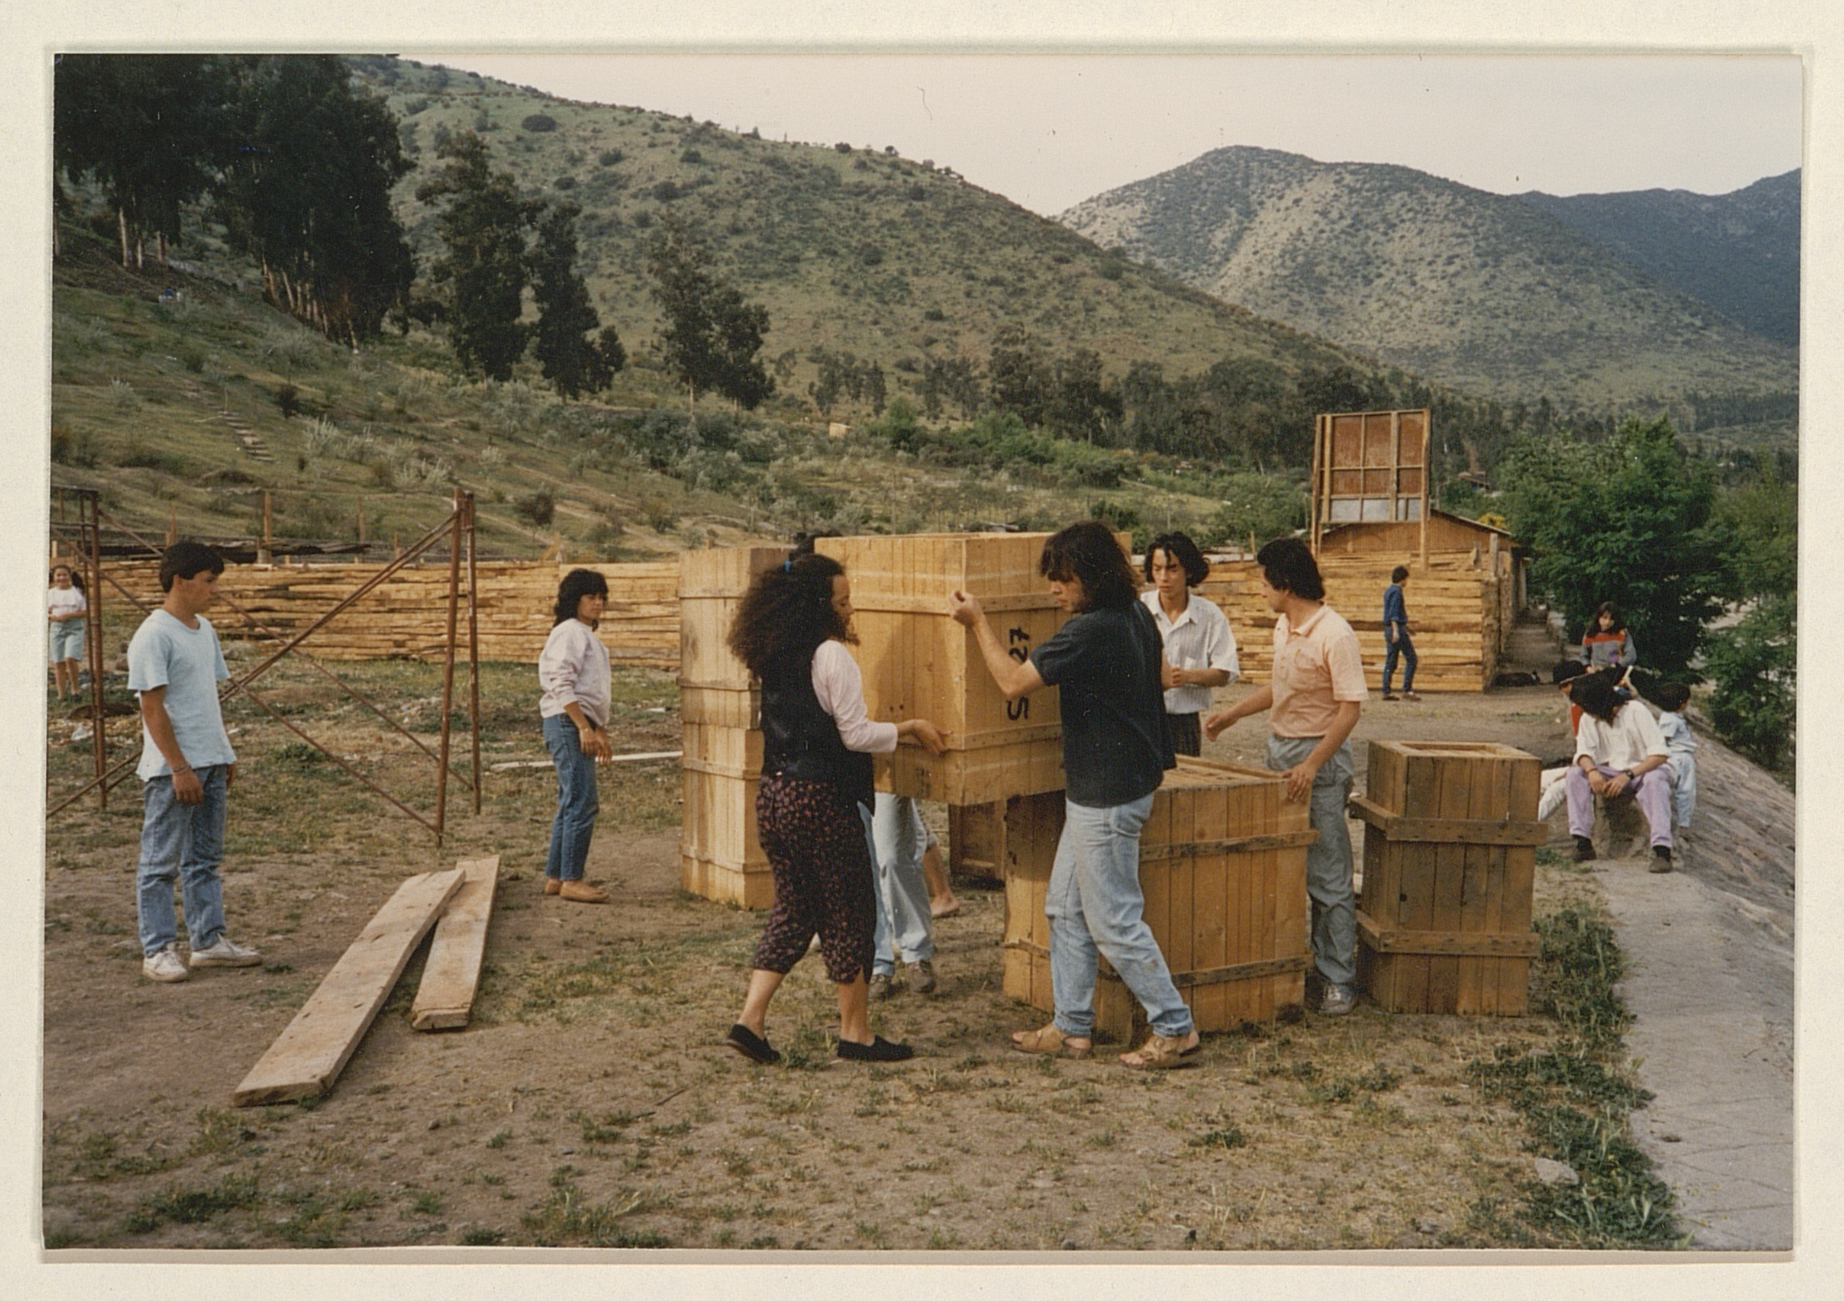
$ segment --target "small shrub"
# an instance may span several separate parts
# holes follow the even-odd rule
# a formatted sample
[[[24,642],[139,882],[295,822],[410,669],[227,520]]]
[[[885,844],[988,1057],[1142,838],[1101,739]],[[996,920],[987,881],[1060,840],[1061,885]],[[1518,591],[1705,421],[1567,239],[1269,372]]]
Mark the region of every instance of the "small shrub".
[[[577,179],[572,175],[564,175],[555,179],[553,183],[554,188],[560,191],[566,191],[573,190],[578,184]]]
[[[521,519],[535,526],[547,526],[553,521],[555,510],[555,500],[553,494],[547,489],[542,489],[534,493],[518,499],[514,504],[514,513]]]
[[[623,151],[617,147],[602,152],[597,159],[599,165],[603,167],[613,167],[624,161],[625,156]]]
[[[292,418],[300,410],[300,395],[298,389],[292,384],[285,383],[276,390],[275,401],[284,418]]]
[[[703,156],[697,148],[687,148],[680,154],[681,161],[690,164],[699,164],[703,162]]]
[[[538,113],[529,115],[521,120],[521,128],[527,132],[540,133],[554,131],[558,125],[555,119],[546,114]]]

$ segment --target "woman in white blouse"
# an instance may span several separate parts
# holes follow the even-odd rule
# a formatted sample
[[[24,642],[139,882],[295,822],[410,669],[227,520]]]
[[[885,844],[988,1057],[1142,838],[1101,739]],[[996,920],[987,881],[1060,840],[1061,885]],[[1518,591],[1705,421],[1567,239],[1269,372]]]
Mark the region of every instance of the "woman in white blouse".
[[[602,903],[608,895],[584,879],[585,864],[599,807],[595,761],[610,759],[611,752],[606,732],[611,691],[610,656],[595,632],[609,592],[604,575],[589,569],[574,569],[562,579],[554,609],[554,625],[539,658],[538,675],[543,692],[540,707],[544,740],[554,759],[558,782],[558,803],[545,864],[545,892],[574,902]]]

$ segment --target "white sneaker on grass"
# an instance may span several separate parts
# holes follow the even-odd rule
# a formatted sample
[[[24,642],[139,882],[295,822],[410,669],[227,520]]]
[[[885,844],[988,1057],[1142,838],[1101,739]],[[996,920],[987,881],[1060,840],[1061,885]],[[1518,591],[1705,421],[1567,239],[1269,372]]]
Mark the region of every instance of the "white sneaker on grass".
[[[190,957],[190,966],[195,969],[203,967],[242,967],[259,965],[263,960],[257,951],[237,944],[221,933],[219,938],[211,945],[203,949],[194,950]]]
[[[170,983],[188,980],[190,973],[185,962],[180,957],[174,944],[169,944],[152,955],[143,958],[143,977],[157,982]]]

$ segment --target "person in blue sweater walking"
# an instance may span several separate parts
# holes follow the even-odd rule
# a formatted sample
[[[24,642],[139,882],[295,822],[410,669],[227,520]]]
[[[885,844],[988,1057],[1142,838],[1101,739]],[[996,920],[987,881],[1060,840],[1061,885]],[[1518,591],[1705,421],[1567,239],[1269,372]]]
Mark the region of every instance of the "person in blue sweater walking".
[[[1401,699],[1417,701],[1421,698],[1412,689],[1418,659],[1411,638],[1411,627],[1407,618],[1402,586],[1409,578],[1409,570],[1402,565],[1392,569],[1390,585],[1385,589],[1382,616],[1387,647],[1382,677],[1382,699],[1389,702]],[[1391,682],[1399,656],[1403,659],[1404,670],[1400,697],[1391,691]]]

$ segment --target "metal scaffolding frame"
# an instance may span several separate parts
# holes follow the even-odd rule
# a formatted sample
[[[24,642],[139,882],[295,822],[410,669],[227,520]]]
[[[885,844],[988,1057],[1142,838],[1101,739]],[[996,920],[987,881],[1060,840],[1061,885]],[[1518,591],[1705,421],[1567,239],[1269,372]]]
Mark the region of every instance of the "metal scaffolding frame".
[[[449,777],[459,777],[472,793],[474,813],[481,811],[478,626],[474,495],[456,489],[450,516],[410,545],[306,627],[287,637],[271,628],[226,594],[219,597],[259,638],[282,643],[254,667],[224,684],[221,699],[240,691],[269,716],[319,751],[379,797],[432,832],[439,847],[444,839]],[[436,752],[302,648],[305,642],[404,567],[420,558],[446,537],[449,541],[449,582],[439,740]],[[255,679],[291,654],[312,667],[435,761],[438,776],[433,820],[416,811],[287,719],[250,689]],[[105,518],[158,558],[164,549],[101,512],[96,489],[54,487],[53,539],[71,536],[72,526],[60,523],[67,494],[78,503],[77,543],[85,549],[91,620],[100,629],[101,586],[106,582],[145,614],[149,609],[101,566],[100,529]],[[100,634],[89,639],[96,778],[48,808],[49,818],[95,790],[100,807],[106,807],[107,791],[127,776],[139,758],[137,754],[109,769],[103,727]],[[460,637],[460,614],[465,597],[469,687],[468,728],[471,739],[471,767],[466,777],[453,771],[451,763],[455,669]]]

